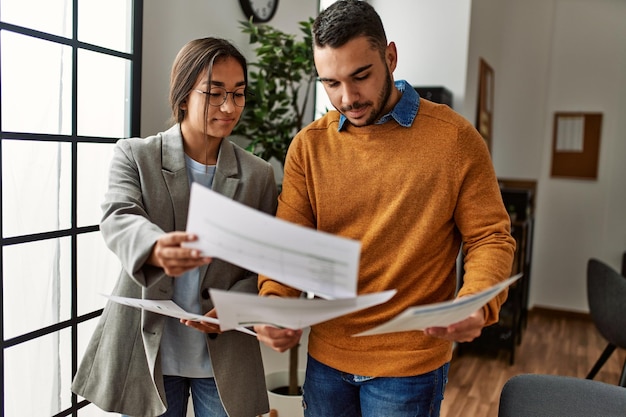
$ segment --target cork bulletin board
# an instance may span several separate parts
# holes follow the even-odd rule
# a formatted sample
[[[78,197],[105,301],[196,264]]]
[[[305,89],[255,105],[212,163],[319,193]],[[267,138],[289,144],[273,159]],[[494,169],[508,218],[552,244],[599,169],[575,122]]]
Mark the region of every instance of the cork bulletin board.
[[[554,116],[552,158],[551,177],[558,177],[590,179],[597,179],[601,133],[602,113],[566,112],[557,112]]]

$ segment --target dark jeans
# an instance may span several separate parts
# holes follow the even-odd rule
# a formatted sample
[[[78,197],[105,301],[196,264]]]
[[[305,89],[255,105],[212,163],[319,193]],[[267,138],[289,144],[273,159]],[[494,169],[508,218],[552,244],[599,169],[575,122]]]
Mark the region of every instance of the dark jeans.
[[[215,382],[213,378],[190,378],[174,376],[164,376],[164,383],[168,408],[166,412],[160,417],[186,417],[189,397],[191,392],[192,398],[195,417],[228,417],[221,403]]]
[[[440,368],[426,374],[410,377],[369,377],[343,373],[325,365],[309,356],[307,364],[306,375],[303,391],[304,415],[310,417],[438,417],[448,374],[449,364],[445,364]]]

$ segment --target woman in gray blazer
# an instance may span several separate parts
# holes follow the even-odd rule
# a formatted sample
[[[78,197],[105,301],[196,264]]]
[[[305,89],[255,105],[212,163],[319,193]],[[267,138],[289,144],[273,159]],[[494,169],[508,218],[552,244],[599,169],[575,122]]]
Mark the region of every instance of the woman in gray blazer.
[[[185,232],[191,183],[198,182],[238,202],[270,214],[275,214],[277,193],[272,166],[225,139],[231,133],[243,110],[246,95],[247,69],[245,58],[233,45],[222,39],[206,38],[191,41],[181,49],[173,64],[170,85],[170,103],[176,123],[167,131],[145,138],[123,139],[117,142],[110,170],[109,187],[102,205],[103,216],[100,228],[107,245],[119,258],[123,269],[112,294],[119,296],[158,300],[173,300],[187,311],[216,317],[209,295],[209,288],[257,293],[257,275],[219,259],[208,258],[181,243],[197,239]],[[196,417],[220,416],[250,417],[265,413],[269,410],[259,343],[256,338],[237,331],[221,333],[218,326],[209,324],[199,326],[161,315],[110,302],[105,308],[72,385],[72,390],[104,410],[138,417],[185,416],[190,391]]]

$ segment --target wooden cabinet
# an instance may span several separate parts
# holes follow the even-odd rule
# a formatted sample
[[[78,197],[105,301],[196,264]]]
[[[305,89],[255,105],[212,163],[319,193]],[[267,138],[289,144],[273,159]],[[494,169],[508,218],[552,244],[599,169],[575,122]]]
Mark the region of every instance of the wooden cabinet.
[[[516,347],[520,344],[527,321],[528,307],[528,300],[532,255],[534,216],[534,188],[515,188],[501,187],[503,199],[505,206],[511,215],[511,233],[516,241],[516,247],[511,276],[523,271],[523,276],[509,287],[508,297],[501,309],[499,322],[484,329],[480,337],[469,343],[460,343],[457,348],[459,355],[466,351],[496,352],[502,349],[508,350],[510,354],[509,359],[510,364],[514,364]]]

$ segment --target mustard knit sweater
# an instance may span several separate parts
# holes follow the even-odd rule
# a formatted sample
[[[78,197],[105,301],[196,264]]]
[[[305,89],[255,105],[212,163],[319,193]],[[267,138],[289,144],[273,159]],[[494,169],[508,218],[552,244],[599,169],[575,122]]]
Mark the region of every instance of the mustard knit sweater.
[[[456,260],[462,242],[465,255],[464,283],[458,296],[477,292],[501,281],[510,275],[515,243],[510,234],[510,221],[503,204],[488,150],[482,138],[471,124],[448,107],[421,99],[418,113],[412,126],[407,128],[392,121],[379,125],[356,128],[348,123],[338,132],[339,112],[333,111],[306,127],[294,138],[288,153],[277,216],[291,222],[360,241],[362,248],[359,269],[358,294],[397,289],[397,294],[387,303],[312,326],[308,343],[309,353],[319,361],[341,371],[366,376],[410,376],[432,371],[451,359],[452,343],[427,336],[421,330],[362,337],[350,336],[386,322],[409,307],[454,299],[456,286]],[[298,296],[300,292],[260,275],[260,295]],[[487,324],[495,323],[506,293],[502,293],[484,307]]]

